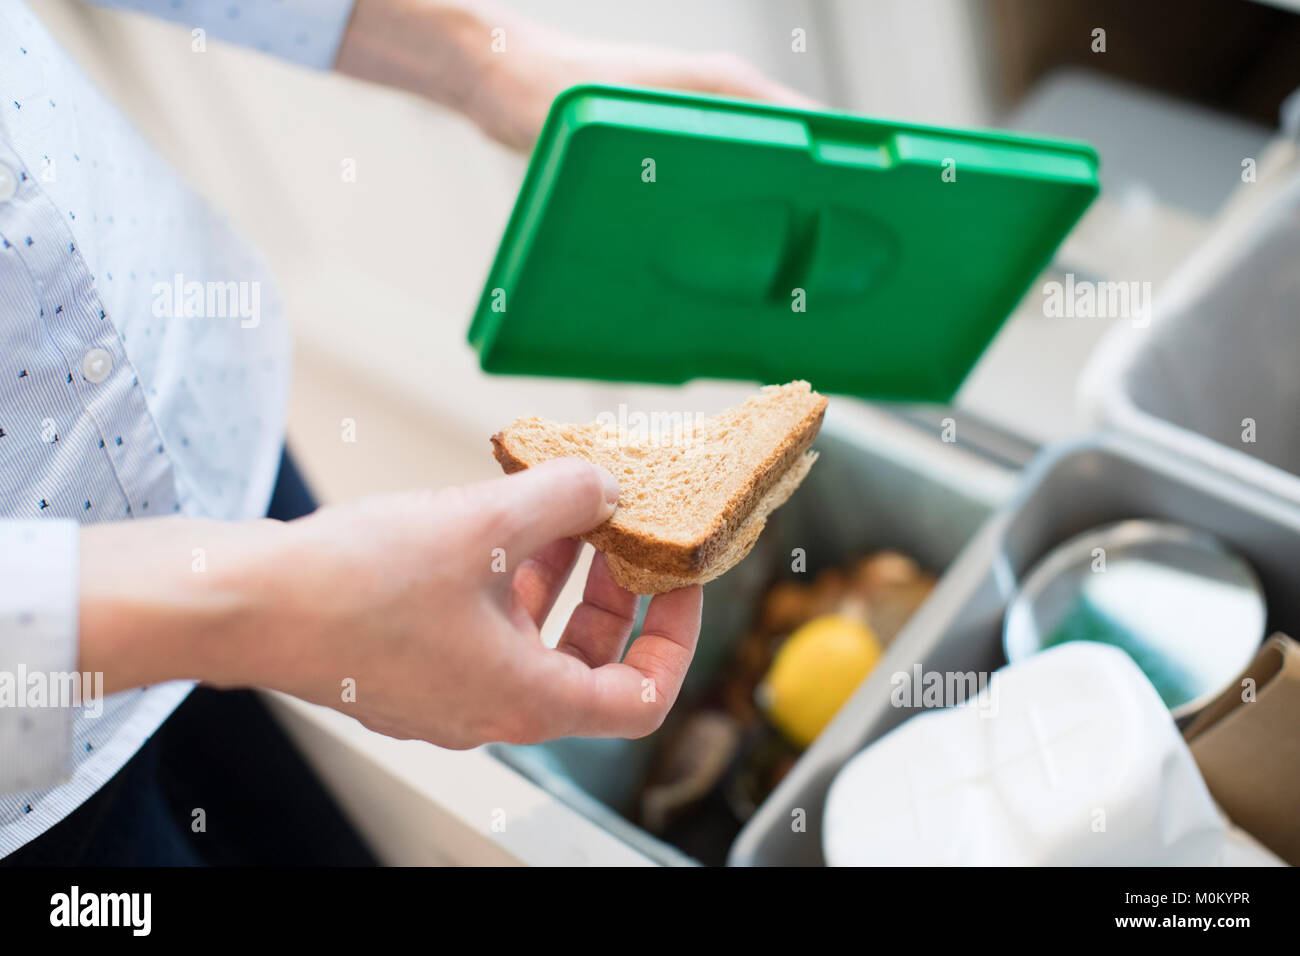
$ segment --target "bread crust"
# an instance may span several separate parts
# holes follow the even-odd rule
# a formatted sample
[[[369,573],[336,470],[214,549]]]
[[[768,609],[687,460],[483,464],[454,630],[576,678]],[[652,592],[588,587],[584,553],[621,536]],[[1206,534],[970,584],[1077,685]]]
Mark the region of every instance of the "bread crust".
[[[739,563],[749,554],[766,524],[767,516],[785,502],[802,481],[817,458],[817,453],[809,451],[794,464],[760,502],[730,540],[720,556],[700,573],[687,577],[638,567],[611,553],[605,553],[607,565],[616,582],[624,588],[638,594],[653,595],[697,584],[704,584],[721,576]]]
[[[816,401],[798,425],[755,471],[752,480],[735,491],[704,533],[691,542],[677,542],[619,527],[609,520],[581,537],[598,549],[646,572],[649,580],[662,576],[667,579],[689,579],[697,577],[708,568],[753,511],[755,507],[808,450],[820,430],[827,404],[826,398],[813,392]],[[523,470],[529,465],[510,450],[506,433],[502,431],[491,436],[494,456],[508,475]]]

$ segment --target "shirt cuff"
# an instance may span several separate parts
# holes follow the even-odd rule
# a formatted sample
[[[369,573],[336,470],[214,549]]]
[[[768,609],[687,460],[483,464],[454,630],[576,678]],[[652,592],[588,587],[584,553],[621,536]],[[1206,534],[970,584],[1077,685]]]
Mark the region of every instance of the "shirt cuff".
[[[95,696],[95,681],[76,674],[78,625],[79,531],[76,522],[60,520],[17,521],[0,520],[0,794],[47,787],[66,779],[70,771],[72,708]]]
[[[206,37],[253,48],[307,67],[325,70],[333,67],[355,0],[161,0],[89,0],[99,6],[144,13],[204,31]]]

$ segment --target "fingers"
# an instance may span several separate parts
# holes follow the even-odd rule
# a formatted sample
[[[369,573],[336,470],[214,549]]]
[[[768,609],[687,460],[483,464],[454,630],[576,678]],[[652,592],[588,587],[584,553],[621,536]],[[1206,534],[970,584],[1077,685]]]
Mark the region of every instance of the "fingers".
[[[581,549],[581,541],[576,538],[564,538],[553,542],[522,563],[514,576],[513,583],[516,600],[538,629],[542,627],[574,567]]]
[[[788,87],[759,75],[754,76],[724,77],[720,80],[718,92],[722,94],[779,105],[805,109],[817,109],[821,106],[814,100]]]
[[[797,90],[775,82],[767,81],[758,96],[761,101],[803,109],[817,110],[826,108],[825,104],[805,95]]]
[[[569,458],[544,462],[516,474],[469,487],[469,506],[479,512],[473,519],[489,547],[503,549],[508,566],[517,568],[551,542],[588,531],[605,521],[613,512],[618,496],[617,482],[608,472],[586,461]]]
[[[624,664],[653,682],[662,697],[666,699],[665,714],[679,693],[694,653],[700,630],[702,607],[702,586],[696,585],[656,596],[650,603],[640,635],[629,649]]]
[[[707,55],[703,61],[703,74],[699,85],[707,91],[723,95],[806,109],[819,107],[818,103],[805,95],[768,77],[743,58],[729,53]]]
[[[679,694],[699,636],[703,591],[698,585],[656,596],[651,602],[640,636],[634,641],[623,663],[608,663],[590,670],[569,655],[551,655],[565,664],[563,678],[548,684],[562,695],[548,708],[553,715],[562,708],[568,719],[565,735],[596,737],[642,737],[659,728]]]
[[[594,555],[582,602],[573,612],[556,649],[574,657],[591,668],[618,661],[633,627],[638,606],[638,597],[615,583],[603,554],[598,552]]]

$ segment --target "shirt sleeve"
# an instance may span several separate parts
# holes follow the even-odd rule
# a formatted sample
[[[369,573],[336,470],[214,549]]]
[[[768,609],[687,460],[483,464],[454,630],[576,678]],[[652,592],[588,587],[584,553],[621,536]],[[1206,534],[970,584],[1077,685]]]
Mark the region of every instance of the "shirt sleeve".
[[[78,525],[70,520],[0,520],[0,794],[43,788],[67,779],[70,765],[72,716],[74,700],[65,693],[75,684],[79,691],[82,682],[77,676],[79,544]]]
[[[98,6],[144,13],[204,31],[205,37],[250,47],[311,68],[328,69],[333,67],[355,0],[86,0]]]

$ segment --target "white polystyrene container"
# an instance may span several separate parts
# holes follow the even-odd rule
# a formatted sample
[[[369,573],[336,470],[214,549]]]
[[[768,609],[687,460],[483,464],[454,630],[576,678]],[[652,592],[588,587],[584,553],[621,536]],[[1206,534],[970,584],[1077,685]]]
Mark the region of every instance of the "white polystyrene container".
[[[865,749],[840,770],[827,796],[822,837],[825,860],[832,865],[1212,865],[1224,859],[1226,829],[1190,753],[1157,692],[1127,654],[1115,648],[1091,642],[1069,642],[998,670],[975,701],[915,716]]]

